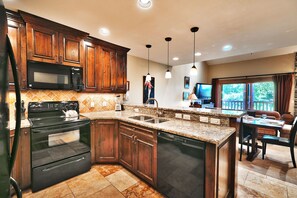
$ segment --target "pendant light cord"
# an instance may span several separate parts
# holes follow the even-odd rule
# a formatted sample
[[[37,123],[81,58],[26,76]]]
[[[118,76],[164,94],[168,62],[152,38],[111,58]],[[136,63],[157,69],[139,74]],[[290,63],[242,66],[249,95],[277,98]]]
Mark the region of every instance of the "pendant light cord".
[[[193,56],[193,66],[195,66],[195,31],[194,33],[194,43]]]
[[[168,46],[167,49],[168,47],[167,54],[167,67],[169,70],[169,40],[168,42]]]
[[[149,72],[149,47],[148,49],[148,74]]]

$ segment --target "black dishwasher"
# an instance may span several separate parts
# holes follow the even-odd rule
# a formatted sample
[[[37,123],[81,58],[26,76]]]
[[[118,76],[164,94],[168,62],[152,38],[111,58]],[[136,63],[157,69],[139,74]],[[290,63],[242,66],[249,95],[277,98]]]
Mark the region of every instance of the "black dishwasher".
[[[157,181],[157,188],[159,192],[170,198],[188,198],[193,197],[197,198],[204,197],[204,175],[205,165],[204,161],[205,157],[205,143],[200,141],[171,134],[159,131],[158,134],[157,159],[157,172],[158,176]]]

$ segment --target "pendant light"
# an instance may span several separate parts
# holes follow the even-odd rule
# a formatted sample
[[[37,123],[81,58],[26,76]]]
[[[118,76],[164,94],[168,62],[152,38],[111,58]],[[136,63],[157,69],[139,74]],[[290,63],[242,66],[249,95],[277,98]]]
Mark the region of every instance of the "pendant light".
[[[194,41],[193,56],[193,65],[190,71],[190,74],[193,75],[197,75],[197,69],[195,65],[195,33],[200,29],[197,27],[193,27],[190,29],[193,34],[194,32]]]
[[[171,73],[169,69],[169,42],[173,39],[171,37],[167,37],[166,36],[165,41],[167,41],[167,70],[165,74],[165,79],[170,79],[172,77]]]
[[[151,76],[149,72],[149,50],[152,46],[148,44],[149,45],[146,45],[147,50],[148,48],[148,75],[147,73],[145,81],[147,82],[151,81]]]

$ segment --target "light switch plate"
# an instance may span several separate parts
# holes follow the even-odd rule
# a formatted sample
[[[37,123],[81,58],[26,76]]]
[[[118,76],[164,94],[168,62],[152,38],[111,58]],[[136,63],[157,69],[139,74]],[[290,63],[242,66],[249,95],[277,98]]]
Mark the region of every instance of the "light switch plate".
[[[210,118],[210,123],[213,124],[220,125],[220,119],[214,118]]]
[[[183,119],[182,118],[182,114],[180,113],[175,113],[175,118]]]
[[[192,119],[191,118],[191,116],[187,114],[183,114],[183,119],[188,120]]]
[[[92,101],[90,106],[93,108],[95,105],[96,104]]]
[[[208,123],[208,117],[202,116],[200,116],[200,122]]]
[[[107,102],[105,101],[103,101],[102,106],[107,106]]]

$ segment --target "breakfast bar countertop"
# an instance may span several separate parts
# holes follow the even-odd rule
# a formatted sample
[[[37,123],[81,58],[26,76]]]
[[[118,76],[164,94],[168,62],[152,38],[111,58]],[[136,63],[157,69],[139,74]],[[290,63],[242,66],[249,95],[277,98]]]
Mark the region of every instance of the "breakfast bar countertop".
[[[206,124],[192,121],[188,121],[180,119],[164,118],[169,121],[158,123],[151,123],[143,121],[133,119],[132,116],[145,115],[145,114],[136,113],[132,111],[104,111],[100,112],[82,113],[80,114],[87,117],[92,120],[101,119],[115,119],[135,124],[141,126],[163,131],[166,132],[202,141],[214,144],[218,146],[222,143],[236,131],[235,127],[215,126],[217,125]]]
[[[246,111],[232,110],[226,110],[218,108],[209,109],[207,108],[203,108],[183,107],[173,107],[167,106],[169,107],[163,106],[159,107],[160,110],[171,111],[176,111],[184,113],[190,113],[208,116],[213,116],[231,118],[239,118],[246,114]],[[123,105],[132,108],[141,108],[156,109],[156,107],[152,105],[136,104],[125,104]]]

